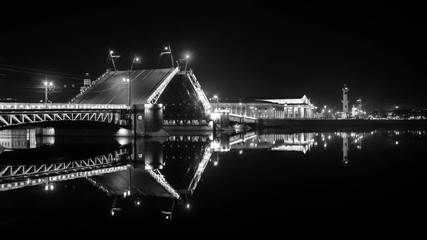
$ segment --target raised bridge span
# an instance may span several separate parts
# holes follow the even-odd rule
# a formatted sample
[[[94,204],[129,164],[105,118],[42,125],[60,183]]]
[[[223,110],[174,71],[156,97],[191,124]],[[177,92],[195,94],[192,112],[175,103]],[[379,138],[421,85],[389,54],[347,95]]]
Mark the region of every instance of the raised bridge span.
[[[0,103],[0,129],[27,124],[36,124],[41,122],[60,121],[90,121],[110,123],[133,129],[137,132],[145,132],[151,127],[153,132],[165,126],[190,126],[210,128],[208,123],[213,119],[211,106],[196,77],[192,71],[181,71],[179,66],[175,68],[153,69],[126,71],[107,71],[85,88],[67,103]],[[257,122],[254,118],[232,114],[230,120],[236,122]]]

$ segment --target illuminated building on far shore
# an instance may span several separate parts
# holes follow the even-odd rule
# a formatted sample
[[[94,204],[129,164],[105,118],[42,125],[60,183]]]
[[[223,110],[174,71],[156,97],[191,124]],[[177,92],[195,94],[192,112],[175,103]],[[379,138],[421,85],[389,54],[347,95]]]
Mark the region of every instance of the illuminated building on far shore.
[[[211,103],[212,109],[216,109],[227,110],[231,113],[241,115],[243,115],[260,118],[279,119],[297,119],[314,118],[316,114],[314,114],[316,107],[310,103],[310,99],[308,99],[305,95],[301,98],[289,99],[258,99],[242,101],[233,101],[229,100],[221,101],[216,101],[215,99],[211,99]]]

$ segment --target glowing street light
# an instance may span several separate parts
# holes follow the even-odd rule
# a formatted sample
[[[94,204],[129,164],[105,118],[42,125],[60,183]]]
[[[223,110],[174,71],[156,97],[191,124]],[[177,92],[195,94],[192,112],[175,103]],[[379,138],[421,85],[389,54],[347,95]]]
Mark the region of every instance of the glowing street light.
[[[133,56],[135,57],[133,58],[130,70],[131,72],[133,68],[133,66],[136,62],[137,63],[141,63],[141,59],[137,56]]]
[[[53,84],[52,82],[48,82],[47,79],[47,77],[45,82],[44,80],[45,90],[45,103],[49,102],[48,101],[48,96],[47,94],[48,90],[48,86],[51,90],[53,88]]]
[[[118,58],[121,56],[119,55],[114,55],[114,51],[112,50],[110,50],[109,53],[111,59],[114,69],[114,71],[116,71],[116,67],[115,65],[114,58]]]
[[[172,54],[170,45],[164,47],[164,51],[161,52],[158,58],[158,64],[160,63],[160,59],[163,54],[169,54],[170,56],[172,67],[174,68],[175,65],[174,64],[173,55]]]
[[[395,106],[395,109],[398,109],[399,107],[400,106]]]
[[[188,61],[190,57],[189,53],[188,55],[187,53],[185,57],[186,59],[185,68],[184,70],[186,73],[187,69]]]
[[[133,69],[134,64],[137,63],[141,63],[141,59],[139,57],[135,56],[134,57],[131,64],[130,70],[128,72],[128,78],[123,78],[123,82],[127,82],[128,86],[128,105],[131,106],[131,88],[131,73]]]

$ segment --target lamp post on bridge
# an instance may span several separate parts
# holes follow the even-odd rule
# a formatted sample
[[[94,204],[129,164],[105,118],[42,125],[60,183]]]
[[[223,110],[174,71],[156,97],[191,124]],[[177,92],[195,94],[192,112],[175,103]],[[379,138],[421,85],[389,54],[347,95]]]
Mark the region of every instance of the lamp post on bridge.
[[[126,82],[128,85],[128,104],[130,108],[131,104],[131,81],[132,83],[131,77],[131,73],[133,69],[134,64],[137,63],[141,63],[140,60],[140,58],[136,56],[134,56],[130,69],[129,71],[128,69],[128,76],[127,78],[123,78],[123,82]]]
[[[110,49],[109,53],[114,69],[114,71],[116,71],[116,67],[115,65],[114,58],[118,58],[121,56],[119,55],[114,55],[113,56],[114,52],[115,51],[111,50]]]
[[[48,82],[47,79],[47,77],[45,81],[44,80],[45,90],[45,103],[48,103],[48,97],[47,92],[48,94],[48,87],[51,88],[53,87],[53,83],[52,82]]]
[[[171,48],[169,44],[168,46],[166,46],[164,47],[164,51],[161,52],[158,58],[158,64],[160,64],[160,60],[162,55],[165,54],[169,54],[170,56],[171,64],[173,69],[175,67],[173,57],[171,50]]]
[[[184,71],[186,72],[187,71],[187,67],[190,56],[189,54],[186,54],[185,58],[186,58],[185,68]]]

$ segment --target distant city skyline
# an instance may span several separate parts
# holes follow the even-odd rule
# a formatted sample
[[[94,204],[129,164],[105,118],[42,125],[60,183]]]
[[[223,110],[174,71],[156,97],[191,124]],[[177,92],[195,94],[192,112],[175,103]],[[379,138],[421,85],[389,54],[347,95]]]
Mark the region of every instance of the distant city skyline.
[[[122,56],[117,60],[117,69],[128,70],[133,55],[139,54],[143,64],[136,69],[156,67],[158,54],[166,44],[170,44],[176,61],[190,52],[190,64],[208,97],[218,94],[220,98],[270,97],[297,98],[306,95],[316,107],[326,105],[337,110],[341,109],[342,87],[346,82],[349,88],[350,108],[360,97],[367,110],[390,109],[397,105],[403,108],[426,108],[426,94],[421,86],[426,79],[424,70],[426,50],[422,19],[421,7],[394,5],[366,5],[285,4],[281,6],[271,3],[263,4],[250,2],[243,4],[219,2],[210,6],[196,4],[139,4],[135,1],[127,4],[112,4],[106,3],[101,6],[41,4],[23,6],[6,6],[0,19],[4,27],[0,47],[0,98],[11,97],[22,99],[44,99],[42,83],[45,76],[11,71],[5,65],[71,74],[63,77],[52,77],[52,81],[76,83],[88,71],[93,79],[110,67],[107,57],[109,49],[113,49]]]

